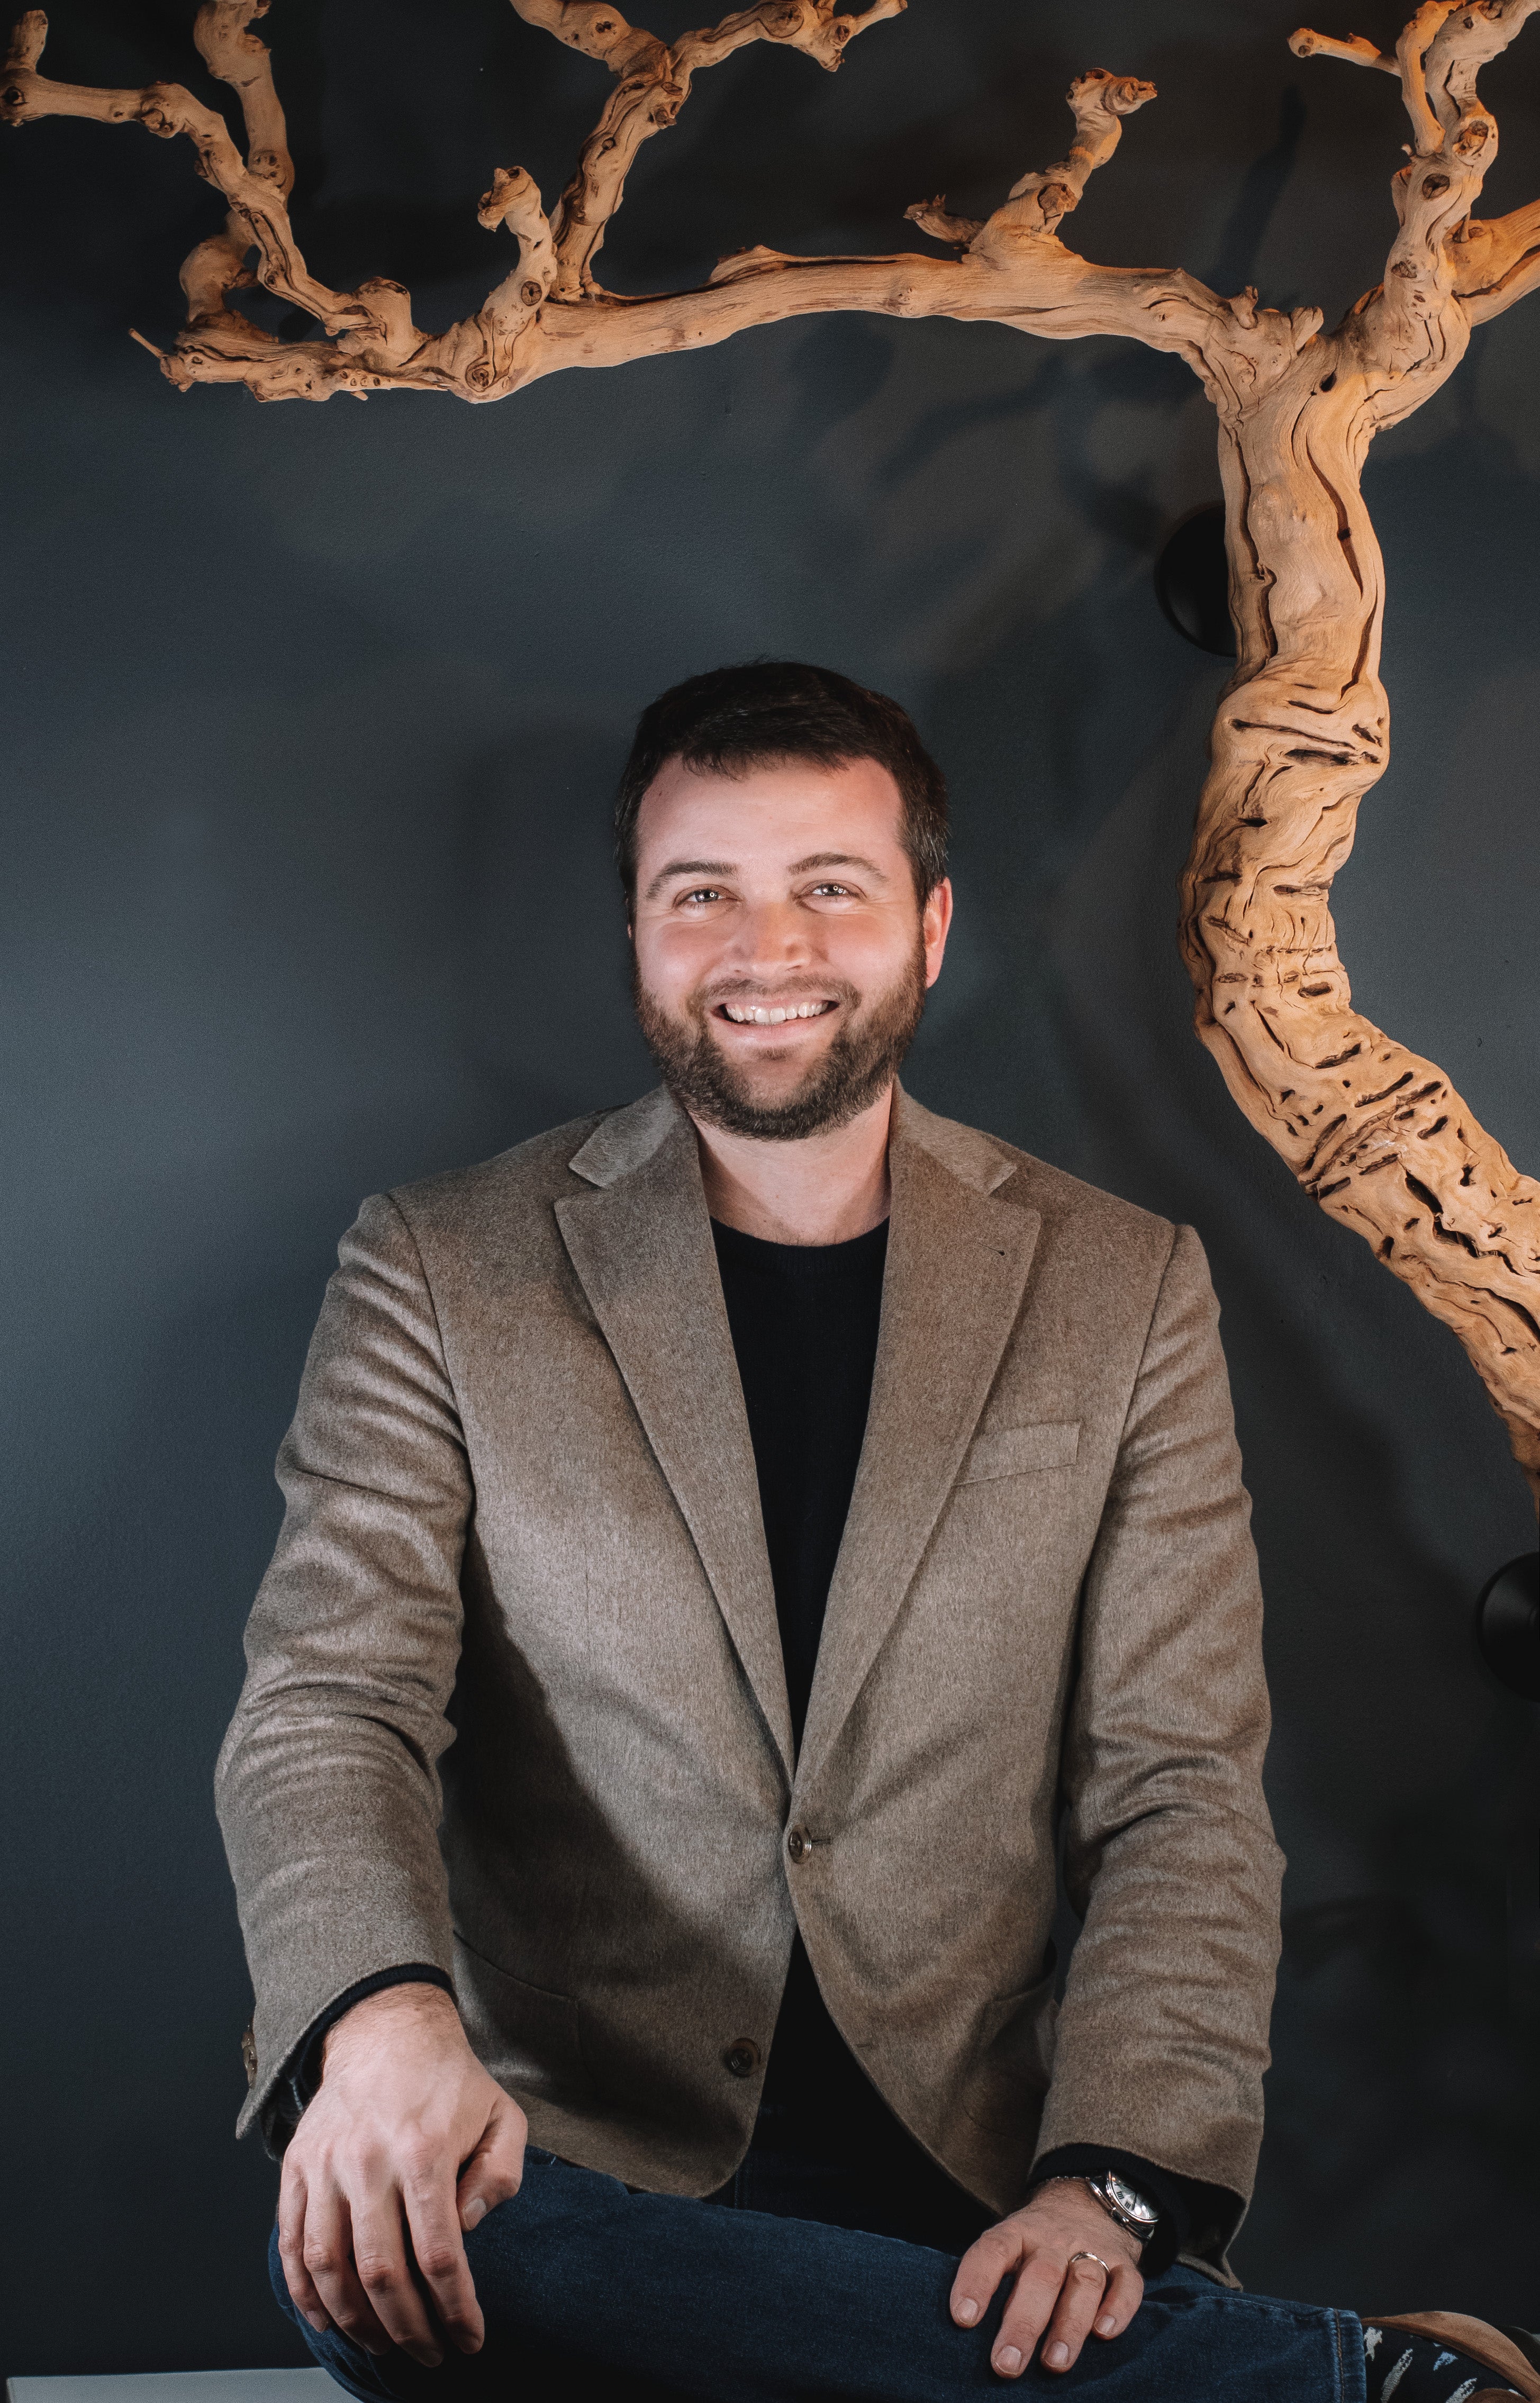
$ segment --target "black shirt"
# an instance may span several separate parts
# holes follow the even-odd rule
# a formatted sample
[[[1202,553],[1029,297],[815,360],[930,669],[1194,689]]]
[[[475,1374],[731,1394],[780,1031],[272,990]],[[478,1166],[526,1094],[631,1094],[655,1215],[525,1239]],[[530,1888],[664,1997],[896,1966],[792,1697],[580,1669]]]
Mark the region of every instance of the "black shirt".
[[[886,1222],[851,1241],[829,1246],[784,1246],[714,1223],[713,1229],[727,1310],[753,1443],[796,1742],[800,1746],[827,1600],[864,1441],[877,1349],[888,1231]],[[826,2157],[862,2151],[896,2125],[838,2033],[798,1935],[762,2090],[761,2137],[791,2146],[802,2136]]]
[[[877,1349],[888,1232],[885,1222],[854,1240],[828,1246],[797,1246],[766,1242],[714,1222],[713,1229],[728,1314],[754,1448],[764,1527],[773,1581],[795,1741],[800,1745],[829,1589],[843,1534],[865,1433]]]

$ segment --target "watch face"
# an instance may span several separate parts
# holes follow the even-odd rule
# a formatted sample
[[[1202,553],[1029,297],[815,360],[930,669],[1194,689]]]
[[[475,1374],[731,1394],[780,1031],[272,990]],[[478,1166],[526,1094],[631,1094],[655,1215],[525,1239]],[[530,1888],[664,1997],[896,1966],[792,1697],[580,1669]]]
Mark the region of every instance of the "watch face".
[[[1159,2212],[1136,2189],[1129,2185],[1115,2173],[1108,2172],[1104,2181],[1109,2196],[1117,2207],[1141,2225],[1153,2229],[1158,2221]]]

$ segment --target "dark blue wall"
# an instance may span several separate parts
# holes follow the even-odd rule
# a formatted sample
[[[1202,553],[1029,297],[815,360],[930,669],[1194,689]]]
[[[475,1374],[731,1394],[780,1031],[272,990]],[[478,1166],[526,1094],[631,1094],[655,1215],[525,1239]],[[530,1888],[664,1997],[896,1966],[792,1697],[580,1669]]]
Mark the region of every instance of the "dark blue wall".
[[[179,258],[219,215],[181,145],[62,121],[4,141],[4,834],[9,1439],[6,1706],[5,2372],[236,2365],[298,2357],[262,2283],[271,2167],[231,2143],[247,1990],[208,1782],[240,1674],[240,1630],[279,1520],[271,1467],[336,1240],[364,1192],[492,1150],[650,1081],[629,1016],[604,818],[631,718],[656,688],[707,663],[768,650],[816,656],[902,696],[950,771],[956,797],[959,931],[910,1075],[920,1096],[1200,1229],[1219,1284],[1270,1610],[1274,1806],[1291,1864],[1269,2135],[1239,2265],[1255,2286],[1384,2308],[1441,2304],[1539,2320],[1533,2260],[1535,1717],[1486,1681],[1468,1635],[1475,1589],[1534,1533],[1502,1434],[1453,1340],[1295,1191],[1191,1039],[1173,905],[1221,664],[1185,646],[1156,610],[1150,564],[1170,523],[1216,490],[1211,413],[1183,366],[1101,340],[1056,349],[998,328],[839,319],[771,327],[698,356],[552,380],[488,410],[406,396],[259,409],[243,392],[173,394],[125,326],[170,339]],[[919,0],[828,77],[795,55],[755,49],[701,81],[677,132],[647,150],[602,264],[617,289],[694,280],[725,250],[905,247],[904,204],[942,188],[973,212],[1062,148],[1071,73],[1102,63],[1160,85],[1070,230],[1089,256],[1190,269],[1335,313],[1379,273],[1403,130],[1389,80],[1288,55],[1297,0],[1105,0],[1088,36],[1068,0]],[[1377,448],[1367,482],[1387,556],[1394,758],[1339,887],[1339,926],[1361,1007],[1439,1063],[1522,1165],[1540,1160],[1533,965],[1540,445],[1540,299],[1484,332],[1446,393]],[[474,304],[504,260],[473,215],[493,166],[524,163],[553,199],[606,81],[493,0],[278,0],[268,21],[304,180],[297,224],[324,276],[407,280],[431,326]],[[187,0],[59,0],[48,67],[82,81],[200,76]],[[1504,131],[1493,210],[1540,192],[1540,33],[1486,77]],[[655,0],[657,31],[693,21],[682,0]]]

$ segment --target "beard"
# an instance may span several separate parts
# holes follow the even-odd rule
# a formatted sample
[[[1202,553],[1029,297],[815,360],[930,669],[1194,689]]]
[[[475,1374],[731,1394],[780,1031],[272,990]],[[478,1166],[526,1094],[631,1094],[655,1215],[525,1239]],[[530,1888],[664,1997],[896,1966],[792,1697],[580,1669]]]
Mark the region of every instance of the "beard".
[[[724,1002],[756,1002],[763,997],[742,980],[697,989],[677,1017],[668,1012],[642,982],[632,955],[632,994],[639,1024],[666,1088],[688,1113],[722,1132],[763,1140],[794,1141],[846,1125],[873,1104],[895,1076],[920,1024],[927,989],[923,935],[899,979],[865,1007],[856,988],[839,980],[822,980],[816,997],[837,997],[846,1012],[837,1034],[792,1090],[772,1103],[757,1098],[753,1066],[728,1059],[713,1032],[713,1011]],[[777,985],[778,999],[796,999],[795,988]]]

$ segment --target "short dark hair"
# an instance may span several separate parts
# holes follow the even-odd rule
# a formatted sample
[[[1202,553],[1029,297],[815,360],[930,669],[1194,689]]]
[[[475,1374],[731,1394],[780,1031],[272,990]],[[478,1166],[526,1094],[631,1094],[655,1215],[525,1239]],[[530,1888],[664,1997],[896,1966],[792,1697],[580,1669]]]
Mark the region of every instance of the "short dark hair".
[[[642,713],[618,788],[615,812],[616,854],[628,898],[634,899],[637,816],[644,795],[667,762],[679,757],[687,768],[735,776],[784,759],[809,759],[829,766],[868,757],[891,772],[901,798],[901,840],[923,903],[947,873],[948,802],[945,780],[902,705],[831,670],[801,662],[761,659],[701,674],[665,691]]]

